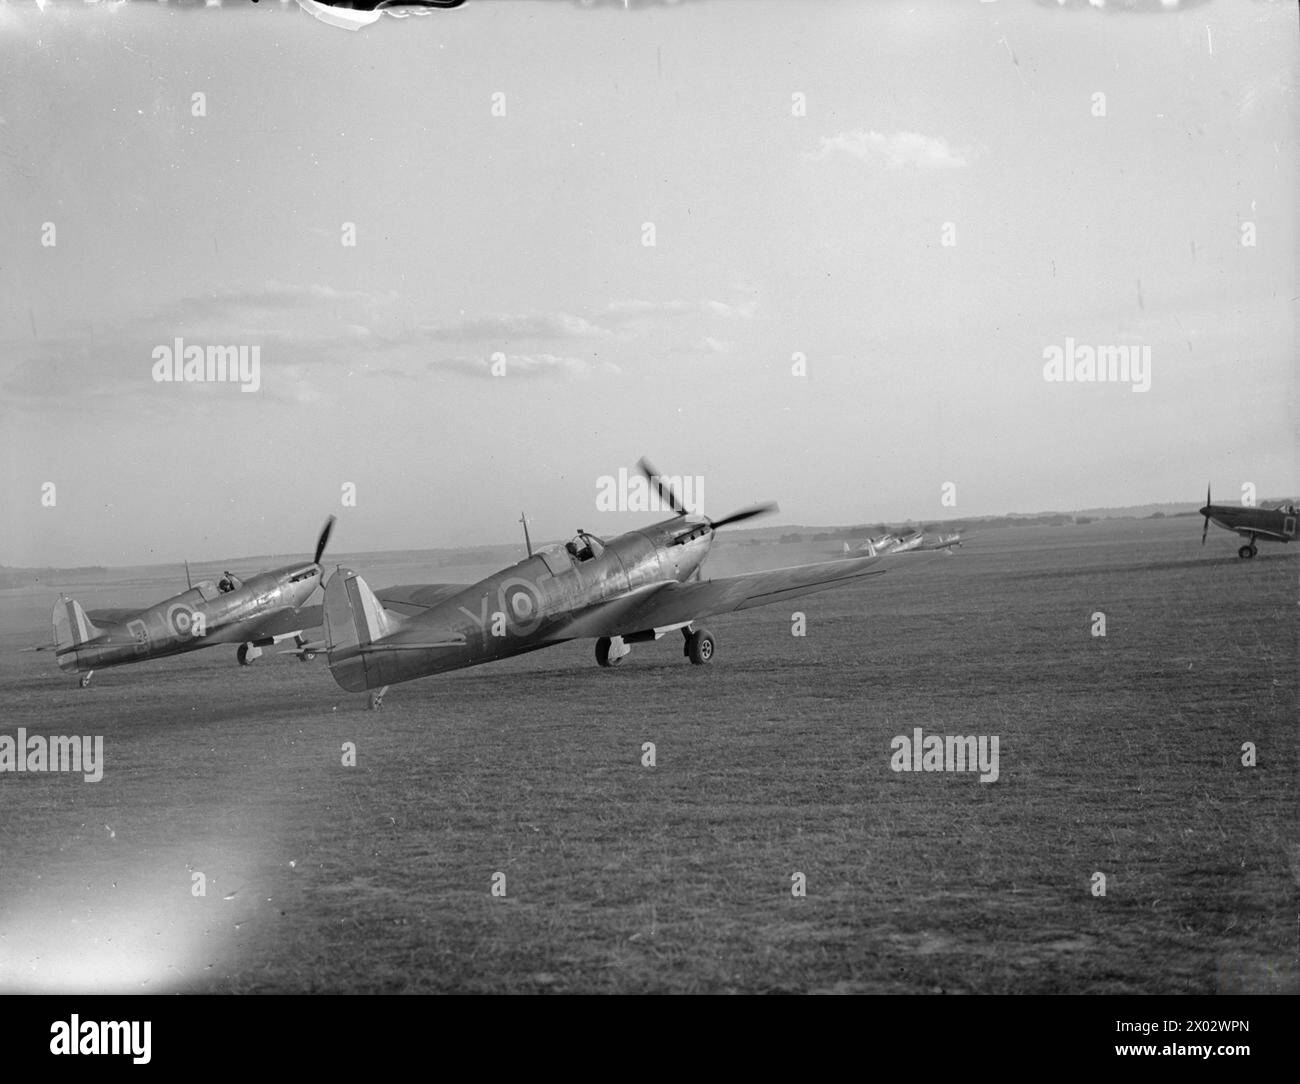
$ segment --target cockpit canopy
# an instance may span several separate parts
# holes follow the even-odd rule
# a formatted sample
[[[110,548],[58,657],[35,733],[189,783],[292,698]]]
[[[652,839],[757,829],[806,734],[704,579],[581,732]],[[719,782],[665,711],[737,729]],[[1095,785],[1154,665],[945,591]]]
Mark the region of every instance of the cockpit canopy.
[[[225,571],[218,582],[217,587],[220,593],[224,594],[238,589],[243,586],[242,581],[231,572]]]
[[[217,584],[210,580],[205,580],[194,584],[189,590],[179,597],[186,602],[194,603],[205,601],[211,602],[221,596]]]
[[[605,548],[605,543],[598,537],[579,529],[572,540],[565,544],[565,549],[571,558],[577,562],[584,562],[599,557]]]

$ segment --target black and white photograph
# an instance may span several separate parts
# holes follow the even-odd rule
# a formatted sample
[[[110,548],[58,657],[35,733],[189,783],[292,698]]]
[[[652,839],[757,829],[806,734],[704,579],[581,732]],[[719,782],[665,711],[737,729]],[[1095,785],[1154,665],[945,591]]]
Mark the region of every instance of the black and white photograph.
[[[1300,991],[1297,279],[1297,6],[1261,0],[6,0],[0,13],[0,994],[38,1008],[37,1053],[163,1064],[164,1026],[143,1027],[151,996],[259,1015],[260,995],[362,995],[362,1013],[432,995],[865,995],[865,1014],[965,1003],[1109,1005],[1095,1062],[1251,1059],[1251,1013]]]

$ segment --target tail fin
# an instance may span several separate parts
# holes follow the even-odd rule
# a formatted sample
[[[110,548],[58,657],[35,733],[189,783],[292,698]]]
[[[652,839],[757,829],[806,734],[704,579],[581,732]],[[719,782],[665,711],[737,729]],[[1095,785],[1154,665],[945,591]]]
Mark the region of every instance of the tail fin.
[[[56,657],[61,669],[68,670],[77,666],[77,647],[102,637],[105,633],[90,621],[80,604],[66,595],[62,595],[54,605],[52,615]]]
[[[385,608],[364,580],[354,570],[339,568],[326,584],[324,598],[324,625],[329,665],[336,682],[348,691],[361,691],[384,683],[376,666],[374,674],[368,674],[368,663],[365,650],[371,643],[389,636],[406,624],[408,619]]]

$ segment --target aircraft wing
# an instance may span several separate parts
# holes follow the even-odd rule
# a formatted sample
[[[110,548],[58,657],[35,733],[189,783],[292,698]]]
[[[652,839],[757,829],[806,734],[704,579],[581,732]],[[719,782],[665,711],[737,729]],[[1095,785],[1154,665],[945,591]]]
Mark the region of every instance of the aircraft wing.
[[[323,607],[320,605],[306,606],[296,610],[291,607],[285,607],[266,614],[262,619],[251,622],[241,627],[241,637],[246,640],[259,640],[290,635],[309,629],[320,627],[323,623]]]
[[[1257,527],[1253,528],[1234,527],[1232,529],[1242,537],[1249,538],[1253,535],[1257,537],[1286,542],[1289,541],[1289,536],[1277,531]]]
[[[461,584],[418,584],[396,586],[378,590],[373,592],[386,608],[405,616],[417,615],[456,595],[471,585]]]
[[[710,616],[774,603],[844,585],[870,575],[883,574],[882,557],[861,557],[688,583],[663,583],[607,601],[578,615],[554,634],[557,640],[625,635],[680,626]]]

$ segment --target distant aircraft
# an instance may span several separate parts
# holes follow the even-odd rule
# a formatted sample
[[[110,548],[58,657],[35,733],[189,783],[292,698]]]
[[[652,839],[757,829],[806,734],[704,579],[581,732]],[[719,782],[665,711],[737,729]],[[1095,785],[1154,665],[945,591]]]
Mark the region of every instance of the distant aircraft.
[[[371,690],[370,707],[378,709],[389,685],[460,668],[472,666],[577,639],[594,638],[597,664],[613,667],[629,654],[631,644],[655,640],[676,629],[682,632],[684,654],[697,666],[711,661],[717,645],[712,633],[695,625],[701,618],[784,601],[885,571],[875,566],[883,557],[870,556],[706,580],[700,570],[719,528],[776,510],[776,504],[756,505],[716,520],[688,515],[677,495],[643,458],[639,465],[674,517],[607,541],[580,529],[567,544],[549,546],[475,584],[409,585],[373,591],[354,570],[339,568],[325,584],[324,623],[330,671],[341,688],[357,692]]]
[[[295,564],[251,576],[244,581],[226,571],[219,582],[204,581],[175,596],[142,610],[100,610],[87,612],[74,600],[63,594],[53,608],[56,661],[62,670],[82,672],[81,687],[88,687],[94,670],[183,653],[218,644],[238,643],[237,661],[246,666],[262,655],[262,647],[296,636],[301,659],[311,659],[314,652],[300,633],[321,625],[321,606],[303,607],[321,582],[320,560],[336,519],[330,515],[319,537],[312,562]]]
[[[1202,540],[1204,546],[1210,522],[1247,538],[1248,542],[1239,548],[1238,556],[1244,559],[1253,558],[1257,554],[1256,538],[1286,543],[1297,537],[1297,508],[1292,502],[1277,508],[1213,505],[1208,484],[1206,503],[1198,512],[1205,518]]]
[[[886,534],[874,539],[868,539],[853,549],[847,541],[843,545],[843,553],[864,552],[871,556],[882,556],[906,552],[920,549],[927,550],[960,545],[962,540],[960,533],[955,533],[949,536],[938,535],[937,544],[925,546],[923,531],[915,530],[905,535]]]

